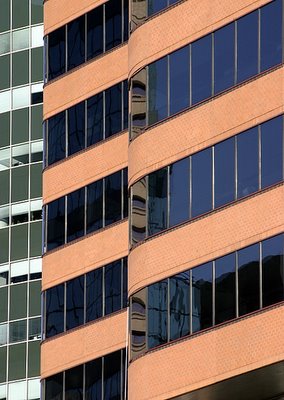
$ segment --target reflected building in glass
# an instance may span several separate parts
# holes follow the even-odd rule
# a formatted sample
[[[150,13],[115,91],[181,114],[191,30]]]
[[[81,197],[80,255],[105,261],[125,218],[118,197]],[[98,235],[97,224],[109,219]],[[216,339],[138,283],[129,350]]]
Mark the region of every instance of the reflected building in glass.
[[[0,399],[16,400],[25,399],[35,400],[40,398],[40,377],[41,303],[40,299],[41,287],[42,185],[42,157],[43,151],[42,128],[43,76],[43,5],[41,0],[2,0],[1,4],[0,21]]]
[[[229,400],[284,400],[284,329],[284,153],[283,62],[284,0],[244,1],[194,0],[105,0],[98,2],[67,0],[45,0],[44,54],[43,260],[42,305],[41,384],[42,400],[126,400],[172,399],[181,400],[208,399]]]

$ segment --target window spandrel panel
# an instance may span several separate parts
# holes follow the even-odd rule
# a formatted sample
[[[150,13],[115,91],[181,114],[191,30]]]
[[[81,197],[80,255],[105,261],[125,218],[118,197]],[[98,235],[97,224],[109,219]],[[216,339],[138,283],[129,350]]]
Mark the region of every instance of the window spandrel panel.
[[[66,157],[66,122],[65,111],[64,111],[48,119],[48,166]]]
[[[64,331],[64,284],[60,284],[47,290],[46,293],[46,317],[45,326],[46,338],[51,337],[60,333]]]
[[[197,103],[208,98],[212,96],[212,35],[208,35],[191,44],[191,58],[192,100],[192,105]]]
[[[47,230],[47,250],[53,249],[65,243],[65,198],[63,197],[48,204]]]
[[[121,175],[121,171],[119,171],[105,178],[105,226],[106,226],[120,220],[122,217],[122,188]]]
[[[191,212],[193,217],[200,215],[212,210],[212,148],[208,148],[192,156],[191,161],[192,159],[192,208]]]
[[[84,101],[68,109],[68,154],[69,156],[85,148],[85,103]]]
[[[148,180],[148,219],[148,234],[149,236],[159,232],[167,228],[168,201],[167,197],[168,187],[167,189],[168,183],[167,181],[168,177],[167,168],[165,168],[154,172],[149,175]]]
[[[67,39],[68,37],[67,44],[68,48],[67,63],[67,69],[70,70],[81,64],[85,61],[85,15],[80,17],[67,24]]]
[[[117,0],[109,0],[105,5],[105,49],[106,51],[122,43],[122,2]]]
[[[190,330],[190,289],[189,270],[170,278],[170,339],[172,340],[177,339],[189,334]]]
[[[85,368],[85,400],[101,400],[102,396],[102,358],[98,358],[98,359],[86,363]]]
[[[167,57],[165,57],[149,65],[148,70],[148,125],[154,124],[156,122],[160,121],[168,116],[168,86],[167,82],[168,72],[168,66]]]
[[[192,269],[192,328],[193,332],[208,328],[208,327],[212,326],[213,321],[212,320],[213,317],[212,312],[212,261],[201,266]]]
[[[119,84],[115,85],[105,91],[105,138],[107,138],[118,132],[122,131],[122,87],[120,82]]]
[[[83,275],[66,282],[66,330],[68,330],[81,325],[84,323],[84,275]]]
[[[103,268],[98,269],[90,272],[86,274],[86,322],[91,322],[89,321],[95,320],[102,317],[103,299]]]
[[[171,165],[170,166],[170,206],[169,225],[173,226],[183,222],[189,219],[189,158],[185,158]]]
[[[84,225],[85,203],[85,189],[84,187],[69,194],[68,193],[67,200],[67,243],[75,239],[82,237],[84,234]]]
[[[167,307],[168,297],[168,285],[166,280],[163,280],[148,287],[148,347],[152,348],[167,342],[168,338],[167,332],[168,322],[168,311]]]
[[[65,399],[83,400],[83,364],[68,370],[66,371],[65,372]]]
[[[131,209],[131,232],[132,244],[138,243],[146,238],[146,199],[147,195],[146,178],[144,177],[133,185],[131,189],[132,193]]]
[[[104,121],[103,106],[103,92],[94,96],[87,100],[87,146],[90,146],[103,140]]]
[[[91,59],[102,53],[103,53],[103,6],[99,6],[94,9],[87,14],[87,60]]]
[[[188,107],[189,105],[189,101],[190,85],[189,80],[190,76],[189,69],[189,46],[185,46],[185,47],[174,52],[170,54],[169,60],[170,76],[170,115],[178,112]]]
[[[121,300],[122,296],[121,289],[121,259],[110,264],[105,267],[105,315],[112,313],[121,309]]]
[[[87,233],[100,229],[103,225],[103,180],[100,180],[94,183],[87,186]]]
[[[48,78],[51,79],[55,78],[60,75],[64,73],[66,68],[66,60],[65,62],[66,54],[66,45],[65,30],[65,26],[64,26],[48,34]]]
[[[63,400],[63,373],[59,373],[57,374],[45,379],[45,400]]]

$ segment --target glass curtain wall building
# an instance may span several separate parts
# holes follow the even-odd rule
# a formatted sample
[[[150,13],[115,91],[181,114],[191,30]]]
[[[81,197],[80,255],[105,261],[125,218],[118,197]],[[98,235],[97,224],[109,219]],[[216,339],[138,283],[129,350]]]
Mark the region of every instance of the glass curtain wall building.
[[[19,400],[29,399],[34,400],[40,398],[40,363],[41,315],[40,298],[41,287],[42,185],[42,157],[43,151],[42,128],[43,74],[43,0],[1,0],[0,15],[0,399]]]

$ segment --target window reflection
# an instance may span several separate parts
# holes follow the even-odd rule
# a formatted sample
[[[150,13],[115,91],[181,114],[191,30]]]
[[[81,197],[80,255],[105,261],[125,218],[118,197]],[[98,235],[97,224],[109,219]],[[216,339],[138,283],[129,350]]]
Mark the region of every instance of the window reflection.
[[[133,185],[132,190],[132,213],[131,217],[132,237],[132,242],[137,243],[145,239],[146,235],[146,200],[147,192],[146,181],[145,177],[138,182]]]
[[[167,217],[168,201],[167,197],[168,191],[167,172],[167,168],[165,168],[152,173],[149,175],[149,179],[148,183],[149,187],[148,192],[149,192],[148,199],[148,234],[151,235],[159,232],[167,228]]]
[[[190,318],[189,320],[190,302],[189,271],[185,271],[185,272],[170,278],[170,340],[180,338],[190,333]]]
[[[167,311],[167,281],[166,280],[159,282],[152,285],[148,288],[148,347],[151,348],[167,342],[167,328],[168,324]]]

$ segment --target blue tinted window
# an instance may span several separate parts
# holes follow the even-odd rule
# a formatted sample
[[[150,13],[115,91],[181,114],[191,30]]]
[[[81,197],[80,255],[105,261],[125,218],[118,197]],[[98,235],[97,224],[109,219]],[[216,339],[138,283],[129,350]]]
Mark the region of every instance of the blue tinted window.
[[[234,318],[236,317],[236,280],[235,257],[235,253],[233,253],[218,259],[215,262],[215,323],[218,324]]]
[[[238,251],[238,281],[239,315],[243,315],[259,309],[260,305],[260,301],[259,264],[259,244],[254,245]]]
[[[193,332],[195,332],[212,326],[212,262],[200,266],[192,269],[192,328]]]
[[[232,23],[218,30],[214,34],[214,93],[218,93],[234,85],[235,61],[235,25],[236,24]]]
[[[103,225],[103,180],[101,180],[87,186],[87,233],[100,229]]]
[[[68,24],[67,26],[68,48],[67,65],[68,71],[75,67],[81,64],[85,61],[85,14],[81,17],[76,19]]]
[[[127,168],[123,170],[123,216],[124,218],[128,216],[128,172]]]
[[[66,282],[66,330],[68,330],[81,325],[84,323],[84,275],[81,276]]]
[[[91,11],[87,15],[87,58],[88,60],[95,57],[103,52],[103,6],[99,6]]]
[[[189,334],[190,328],[189,311],[190,313],[190,299],[189,276],[189,271],[185,271],[185,272],[170,278],[170,339],[173,340],[184,336]]]
[[[80,365],[76,367],[65,371],[65,399],[70,399],[83,400],[83,365]]]
[[[106,138],[122,130],[122,99],[121,84],[116,84],[118,85],[113,86],[105,91],[105,136]]]
[[[103,280],[102,268],[95,270],[90,272],[86,274],[86,322],[94,320],[101,317],[102,315],[102,278]]]
[[[115,0],[110,0],[105,3],[105,50],[108,50],[118,45],[122,42],[122,8],[121,1]]]
[[[197,216],[211,210],[212,208],[212,150],[213,149],[209,148],[198,153],[192,156],[192,217]]]
[[[122,306],[123,308],[127,307],[128,291],[128,276],[127,257],[123,259],[123,293]]]
[[[124,18],[123,24],[125,25],[123,26],[124,32],[123,41],[127,41],[129,36],[129,0],[124,0],[123,2],[124,8],[123,12],[124,12],[123,18]]]
[[[102,396],[102,358],[100,358],[93,361],[86,363],[85,368],[85,399],[88,400],[101,400]]]
[[[149,86],[148,94],[149,98],[148,123],[150,125],[167,117],[168,115],[168,92],[167,75],[168,77],[167,68],[167,57],[165,57],[149,65],[148,72],[148,88]]]
[[[47,250],[51,250],[65,243],[65,196],[48,204],[48,208],[47,231]]]
[[[263,275],[262,279],[263,285],[262,284],[263,292],[263,306],[265,307],[278,302],[284,300],[284,235],[279,235],[270,239],[269,239],[262,242],[262,261]]]
[[[168,287],[166,279],[165,281],[161,281],[152,285],[148,289],[148,347],[152,348],[156,346],[167,342],[167,326],[168,322],[167,315],[167,291]]]
[[[110,354],[104,357],[104,399],[112,400],[116,400],[121,399],[121,350]]]
[[[49,79],[52,79],[64,73],[66,68],[66,64],[65,55],[66,54],[65,47],[65,26],[61,27],[48,35],[48,70],[49,74],[48,75]]]
[[[87,100],[87,146],[91,146],[91,145],[103,140],[103,92],[94,96]]]
[[[161,231],[167,228],[168,199],[167,198],[167,168],[165,168],[154,172],[149,175],[149,187],[148,191],[149,195],[148,204],[148,235],[152,235]]]
[[[129,107],[128,102],[129,104],[128,95],[128,85],[127,81],[124,81],[123,84],[123,129],[128,129],[128,121]]]
[[[116,261],[110,264],[105,267],[105,313],[106,315],[121,309],[121,260]]]
[[[178,224],[189,219],[189,160],[190,159],[186,158],[182,160],[175,163],[170,166],[170,213],[169,217],[170,221],[168,225],[173,226]]]
[[[47,290],[46,293],[46,329],[45,327],[46,334],[46,338],[48,338],[58,334],[64,331],[64,284],[61,284]]]
[[[167,0],[148,0],[148,14],[149,16],[153,14],[158,12],[167,7]]]
[[[237,82],[241,82],[245,80],[258,73],[258,10],[241,18],[237,22]]]
[[[189,46],[187,46],[175,52],[170,54],[169,60],[170,64],[170,115],[178,112],[184,109],[189,106]]]
[[[215,197],[215,207],[221,206],[234,200],[235,198],[235,138],[231,138],[219,144],[214,147],[214,175],[215,183],[214,181]]]
[[[191,45],[191,49],[192,75],[192,104],[195,104],[205,99],[210,97],[212,94],[212,36],[208,35],[195,42]]]
[[[282,59],[282,0],[277,0],[268,4],[260,9],[260,15],[261,37],[260,41],[261,45],[260,53],[261,67],[261,71],[265,70],[273,66],[281,63]]]
[[[66,157],[66,124],[65,111],[64,111],[48,119],[48,166]]]
[[[82,102],[68,109],[68,155],[71,155],[85,148],[85,102]]]
[[[237,197],[240,198],[248,195],[258,190],[259,186],[258,171],[259,171],[258,142],[258,127],[249,130],[237,136],[237,184],[238,188],[237,193]]]
[[[269,121],[261,125],[261,187],[263,188],[269,186],[282,180],[283,162],[283,116],[280,116]]]
[[[119,171],[105,178],[105,224],[106,226],[115,222],[122,218],[122,192],[121,171]]]
[[[45,400],[62,400],[63,398],[63,373],[58,373],[60,374],[53,375],[52,377],[46,378],[45,383]]]
[[[69,242],[84,235],[84,218],[85,196],[85,187],[80,189],[67,195],[67,242]]]

